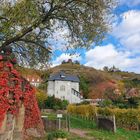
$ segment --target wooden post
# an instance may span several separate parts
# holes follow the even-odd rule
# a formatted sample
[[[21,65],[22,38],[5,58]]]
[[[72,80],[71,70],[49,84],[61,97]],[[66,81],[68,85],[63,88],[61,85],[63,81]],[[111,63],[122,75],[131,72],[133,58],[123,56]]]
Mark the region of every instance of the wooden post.
[[[59,124],[59,131],[61,128],[61,118],[58,119],[59,122],[58,126]]]
[[[66,113],[66,121],[65,119],[66,123],[66,130],[68,127],[68,115]]]
[[[140,131],[140,123],[138,123],[137,126],[137,131]]]
[[[68,132],[70,132],[70,114],[68,114]]]
[[[116,124],[115,115],[113,115],[113,121],[114,129],[114,133],[116,133]]]
[[[95,115],[95,119],[97,126],[98,124],[98,115],[96,111]]]

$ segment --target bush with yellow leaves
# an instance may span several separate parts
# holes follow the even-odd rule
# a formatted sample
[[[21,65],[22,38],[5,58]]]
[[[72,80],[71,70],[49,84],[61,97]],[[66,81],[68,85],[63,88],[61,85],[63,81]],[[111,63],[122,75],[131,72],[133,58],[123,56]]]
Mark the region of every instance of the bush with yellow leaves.
[[[44,93],[45,92],[39,89],[37,89],[36,93],[36,97],[38,104],[41,109],[44,108],[45,104],[45,102],[47,99],[47,95],[48,94]]]

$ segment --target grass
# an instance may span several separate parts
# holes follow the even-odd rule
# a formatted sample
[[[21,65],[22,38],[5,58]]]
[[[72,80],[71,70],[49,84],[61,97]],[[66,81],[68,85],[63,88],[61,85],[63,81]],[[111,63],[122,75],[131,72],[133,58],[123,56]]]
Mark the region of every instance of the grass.
[[[71,116],[70,119],[70,127],[72,128],[85,129],[93,129],[97,127],[94,121],[85,120],[79,117]]]
[[[140,133],[133,131],[127,131],[122,129],[118,129],[116,133],[114,135],[114,133],[102,130],[95,130],[91,131],[86,135],[91,136],[92,136],[99,140],[140,140]]]
[[[68,138],[68,140],[85,140],[85,138],[82,138],[74,134],[70,134]]]
[[[112,132],[107,131],[99,129],[97,127],[95,122],[91,120],[86,120],[82,118],[74,116],[70,116],[70,127],[75,129],[79,129],[85,131],[87,137],[93,137],[93,139],[98,140],[140,140],[140,132],[134,131],[130,131],[122,129],[117,129],[117,132],[115,134]],[[82,138],[79,136],[75,134],[70,133],[68,139],[69,140],[89,140],[86,138]],[[47,115],[49,119],[56,119],[56,115],[54,114],[44,114],[42,115]],[[47,140],[47,138],[41,139],[33,139],[36,140]],[[62,119],[65,119],[65,115],[64,118]]]
[[[134,131],[130,131],[122,129],[117,129],[117,132],[115,134],[112,132],[107,131],[98,129],[95,124],[94,121],[85,120],[81,118],[79,118],[72,116],[71,119],[71,128],[76,128],[84,130],[87,130],[87,134],[86,135],[91,137],[91,136],[98,140],[140,140],[140,132]],[[76,140],[83,140],[82,138],[80,139],[75,139]],[[70,140],[74,140],[74,139],[70,139]],[[86,140],[85,138],[84,140]]]

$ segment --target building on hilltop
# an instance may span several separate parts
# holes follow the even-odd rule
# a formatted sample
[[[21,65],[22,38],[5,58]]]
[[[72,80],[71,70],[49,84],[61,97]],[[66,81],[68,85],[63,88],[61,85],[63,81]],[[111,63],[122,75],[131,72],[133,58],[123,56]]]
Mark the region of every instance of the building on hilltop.
[[[79,83],[80,81],[78,77],[73,75],[68,75],[66,74],[62,71],[58,73],[49,77],[48,82],[48,89],[47,94],[48,92],[48,96],[56,96],[54,97],[58,98],[62,100],[68,100],[70,104],[71,103],[79,103],[81,102],[83,97],[80,95],[79,90]]]

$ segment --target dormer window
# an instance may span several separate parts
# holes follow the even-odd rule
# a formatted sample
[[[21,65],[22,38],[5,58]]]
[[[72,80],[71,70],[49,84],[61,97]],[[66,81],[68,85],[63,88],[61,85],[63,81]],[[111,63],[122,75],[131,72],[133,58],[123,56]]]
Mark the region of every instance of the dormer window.
[[[61,78],[65,78],[67,76],[63,75],[60,75]]]

